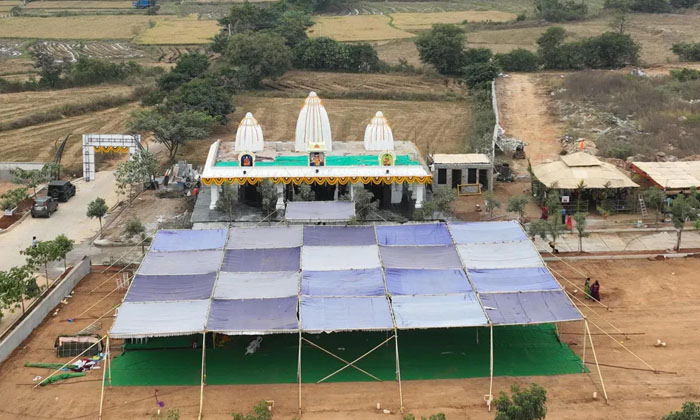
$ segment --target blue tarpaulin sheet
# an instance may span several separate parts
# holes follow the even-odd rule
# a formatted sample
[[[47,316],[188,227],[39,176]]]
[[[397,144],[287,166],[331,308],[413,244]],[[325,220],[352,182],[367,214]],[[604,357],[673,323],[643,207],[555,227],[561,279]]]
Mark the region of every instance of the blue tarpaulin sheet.
[[[560,290],[561,288],[559,284],[545,267],[533,267],[531,268],[493,269],[473,269],[468,270],[469,278],[478,292],[508,292],[527,291],[550,290]]]
[[[381,246],[380,248],[383,265],[387,268],[439,269],[460,269],[462,265],[458,255],[453,246]]]
[[[381,268],[374,269],[343,270],[331,271],[304,271],[302,277],[302,294],[313,296],[384,296],[385,290]]]
[[[497,222],[483,222],[455,223],[449,224],[449,229],[456,244],[481,243],[519,241],[529,239],[517,221],[499,221]]]
[[[387,299],[383,296],[379,297],[319,297],[301,296],[301,320],[302,330],[310,332],[321,332],[367,330],[393,330],[393,323]]]
[[[460,327],[470,327],[487,325],[487,320],[475,294],[469,293],[456,295],[406,296],[394,296],[391,301],[396,320],[397,328],[402,329],[425,328]]]
[[[459,269],[448,270],[412,269],[405,269],[387,268],[385,271],[385,277],[389,293],[393,295],[443,294],[464,293],[471,291],[471,287],[463,270]]]
[[[149,275],[170,275],[201,274],[214,272],[219,269],[221,262],[223,250],[213,250],[209,251],[188,251],[166,252],[148,252],[138,270],[138,274]]]
[[[212,302],[206,330],[221,333],[251,335],[286,332],[298,332],[297,309],[298,298],[295,297],[264,299],[224,300],[214,299]]]
[[[168,275],[158,276],[137,274],[134,278],[125,299],[126,302],[165,301],[174,300],[185,300],[208,299],[211,297],[212,291],[216,277],[216,272],[211,273],[188,275]]]
[[[379,245],[385,245],[389,246],[396,245],[452,245],[453,243],[448,230],[444,224],[438,223],[432,223],[430,224],[415,224],[376,226],[377,238]]]
[[[299,270],[300,260],[300,248],[277,248],[255,249],[232,249],[226,250],[224,257],[223,265],[221,270],[228,272],[261,272],[284,271],[295,271]]]
[[[377,241],[375,234],[374,227],[370,226],[304,226],[304,235],[303,242],[304,246],[350,246],[375,245]]]
[[[157,251],[186,251],[195,250],[222,249],[226,242],[227,231],[224,229],[208,229],[204,230],[162,230],[158,231],[154,239],[150,250]]]
[[[479,296],[487,314],[494,325],[519,325],[571,321],[584,319],[568,298],[563,291],[544,291],[542,292],[502,293],[481,293]]]

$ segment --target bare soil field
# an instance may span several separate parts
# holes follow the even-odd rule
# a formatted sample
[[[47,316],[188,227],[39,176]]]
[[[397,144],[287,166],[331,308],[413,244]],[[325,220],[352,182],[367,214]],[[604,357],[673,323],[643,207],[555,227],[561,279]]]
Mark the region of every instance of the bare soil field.
[[[410,38],[414,36],[413,34],[390,26],[390,17],[382,15],[361,15],[357,16],[317,16],[313,18],[315,24],[308,30],[310,37],[330,37],[339,41],[371,41],[406,38]]]
[[[126,1],[115,1],[67,0],[51,0],[49,1],[34,1],[27,4],[24,8],[31,9],[129,9],[133,8],[132,2]]]
[[[581,308],[590,320],[594,343],[610,401],[605,404],[594,364],[587,363],[591,373],[540,377],[495,377],[494,392],[505,390],[514,383],[526,386],[533,381],[546,388],[548,393],[548,419],[605,420],[616,418],[656,420],[681,406],[682,402],[700,398],[697,383],[700,367],[696,362],[696,350],[700,343],[700,306],[696,298],[700,290],[695,274],[700,268],[700,259],[689,258],[663,261],[629,260],[551,263],[552,268],[576,283],[577,287],[562,282],[570,292],[583,283],[584,274],[600,281],[602,300],[611,310]],[[112,279],[91,296],[86,293],[109,277],[101,274],[91,274],[78,287],[74,295],[55,317],[49,317],[0,369],[0,392],[6,402],[0,409],[0,419],[35,418],[95,418],[99,407],[101,369],[85,376],[32,390],[34,375],[46,376],[47,370],[23,367],[24,362],[64,362],[68,360],[56,358],[53,344],[57,334],[77,332],[118,302],[122,293],[113,294],[71,324],[64,320],[77,316],[116,286]],[[304,410],[303,418],[311,420],[380,419],[401,419],[399,414],[386,415],[375,411],[377,401],[394,413],[398,411],[398,391],[395,382],[304,384],[302,389]],[[488,413],[481,397],[488,392],[488,378],[460,380],[403,381],[404,399],[406,410],[420,417],[443,411],[450,420],[492,420],[495,413]],[[229,419],[232,411],[248,411],[255,402],[263,399],[275,401],[274,414],[277,419],[288,419],[297,415],[296,384],[269,385],[206,386],[204,390],[204,419]],[[155,412],[154,387],[115,387],[106,389],[104,419],[147,419]],[[195,418],[199,405],[199,387],[159,387],[159,399],[166,402],[166,408],[178,408],[182,418]],[[602,334],[593,324],[605,325],[596,314],[600,314],[630,336],[616,338],[661,373],[643,371],[644,366],[615,341]],[[583,326],[579,323],[560,324],[561,338],[581,356]],[[111,318],[105,318],[98,333],[105,334],[111,323]],[[652,345],[660,338],[669,345],[661,349]],[[119,353],[119,342],[112,342],[112,352]],[[586,358],[590,363],[592,358],[589,346]],[[598,400],[591,398],[594,391],[598,392]]]
[[[389,63],[395,64],[399,63],[400,59],[406,60],[407,63],[415,66],[419,66],[423,63],[420,62],[418,51],[413,40],[411,39],[398,39],[398,40],[379,42],[376,45],[377,52],[380,59]]]
[[[212,38],[219,32],[219,27],[216,20],[197,19],[196,17],[189,17],[185,18],[161,20],[157,22],[155,26],[146,30],[133,41],[138,44],[171,45],[206,44],[210,43]]]
[[[132,104],[93,113],[69,118],[15,130],[0,132],[0,157],[4,160],[29,161],[52,161],[54,157],[57,143],[66,135],[71,133],[63,154],[62,165],[69,171],[76,173],[81,172],[82,158],[82,143],[81,136],[85,133],[120,133],[125,131],[125,123],[131,111],[135,109],[137,105]]]
[[[335,6],[329,11],[339,15],[378,14],[387,14],[404,12],[412,13],[463,11],[502,11],[517,14],[524,12],[530,12],[532,8],[532,2],[528,0],[472,0],[444,1],[363,1],[342,3]],[[602,9],[603,0],[590,0],[586,2],[592,14]]]

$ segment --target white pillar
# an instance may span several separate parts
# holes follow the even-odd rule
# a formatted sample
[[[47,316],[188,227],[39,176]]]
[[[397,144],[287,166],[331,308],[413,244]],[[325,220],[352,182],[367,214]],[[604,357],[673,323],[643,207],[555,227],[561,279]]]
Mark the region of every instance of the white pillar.
[[[416,184],[412,183],[410,184],[409,185],[409,190],[411,193],[411,199],[414,200],[418,197],[416,196],[417,192]]]
[[[276,209],[279,210],[284,210],[285,208],[284,198],[285,184],[281,183],[277,183],[279,184],[275,184],[275,185],[277,192],[277,198]]]
[[[86,135],[83,135],[83,177],[86,182],[95,181],[95,151],[93,146],[89,145],[88,139]]]
[[[334,194],[334,201],[337,201],[339,197],[339,184],[337,184],[335,185]]]
[[[415,209],[419,209],[423,207],[423,202],[425,199],[425,185],[423,184],[416,184],[414,190],[416,192],[416,196]]]
[[[209,207],[210,210],[215,210],[218,199],[219,193],[219,188],[217,185],[213,184],[210,187],[210,193],[211,195]]]

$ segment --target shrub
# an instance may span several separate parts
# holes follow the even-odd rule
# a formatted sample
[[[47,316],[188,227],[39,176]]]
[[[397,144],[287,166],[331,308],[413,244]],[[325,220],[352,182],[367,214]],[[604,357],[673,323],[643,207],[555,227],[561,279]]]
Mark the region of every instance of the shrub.
[[[694,69],[686,68],[680,69],[671,69],[670,74],[672,78],[681,82],[685,82],[693,80],[697,80],[700,79],[700,71]]]
[[[0,206],[3,210],[7,210],[15,208],[20,202],[28,197],[27,192],[27,188],[17,188],[8,191],[1,195],[0,196]]]
[[[684,8],[691,8],[695,6],[699,3],[700,3],[700,0],[670,0],[670,3],[672,7],[677,9]]]
[[[499,72],[498,66],[492,62],[487,62],[485,63],[477,63],[469,65],[464,68],[465,82],[470,89],[478,89],[487,87],[489,82],[495,79]]]
[[[639,12],[650,13],[668,13],[672,11],[672,7],[667,0],[633,0],[630,6],[631,10]]]
[[[700,407],[697,403],[691,402],[685,402],[682,406],[682,410],[670,413],[668,416],[663,417],[663,420],[700,420]]]
[[[688,61],[700,61],[700,43],[677,43],[673,44],[671,49],[673,53],[677,55],[681,60]]]
[[[612,32],[607,32],[595,37],[589,38],[581,42],[585,53],[585,63],[587,67],[594,68],[620,68],[630,64],[635,65],[638,61],[640,48],[629,34],[624,34]]]
[[[345,44],[326,37],[311,39],[302,42],[295,47],[292,53],[293,61],[294,66],[298,68],[320,70],[325,70],[359,72],[370,72],[378,70],[380,62],[376,51],[374,47],[366,43],[356,44]]]
[[[145,232],[145,227],[139,219],[134,217],[128,220],[125,227],[125,232],[129,238],[133,237],[133,236],[141,234]]]
[[[489,62],[493,58],[493,54],[491,50],[487,48],[469,48],[464,51],[464,61],[467,65],[471,64]]]
[[[567,0],[563,2],[556,0],[535,0],[535,12],[543,19],[550,22],[556,22],[580,20],[585,18],[588,13],[588,8],[586,4],[582,2],[578,2],[574,0]]]
[[[536,384],[532,384],[531,388],[527,390],[521,391],[517,385],[511,385],[512,399],[505,393],[501,391],[499,398],[495,400],[495,404],[497,411],[495,420],[539,420],[545,418],[547,410],[545,405],[546,401],[546,390]]]
[[[495,59],[498,64],[504,71],[519,72],[529,72],[536,71],[538,66],[538,58],[536,54],[528,50],[521,48],[517,48],[508,53],[498,54],[495,55]]]

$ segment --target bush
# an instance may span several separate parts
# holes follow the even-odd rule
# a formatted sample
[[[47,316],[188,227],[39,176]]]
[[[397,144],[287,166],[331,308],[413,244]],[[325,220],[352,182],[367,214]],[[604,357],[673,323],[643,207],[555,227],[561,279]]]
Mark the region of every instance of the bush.
[[[431,30],[423,32],[416,38],[415,43],[418,50],[421,62],[432,65],[439,73],[452,75],[458,74],[466,63],[464,47],[466,40],[463,30],[458,26],[450,24],[434,24]]]
[[[505,393],[501,391],[499,398],[495,400],[495,404],[497,411],[495,420],[539,420],[545,418],[547,410],[545,405],[546,401],[546,390],[536,384],[532,384],[531,388],[527,390],[521,391],[517,385],[511,385],[512,399]]]
[[[667,0],[633,0],[630,6],[631,10],[639,12],[650,13],[668,13],[672,11],[672,7]]]
[[[539,57],[545,69],[572,69],[593,68],[618,68],[637,63],[639,55],[639,47],[629,35],[612,32],[607,32],[596,37],[592,37],[578,42],[564,43],[566,32],[562,27],[551,27],[537,40]]]
[[[700,3],[700,0],[670,0],[670,5],[674,8],[678,9],[685,8],[691,8],[695,6],[699,3]]]
[[[673,53],[677,55],[681,60],[686,61],[700,61],[700,43],[677,43],[673,44],[671,49]]]
[[[360,72],[370,72],[378,70],[380,62],[376,50],[370,45],[365,43],[357,44],[344,44],[327,37],[321,37],[313,39],[309,39],[298,44],[294,49],[292,53],[294,67],[305,69]]]
[[[125,227],[125,232],[129,238],[130,238],[136,235],[141,234],[145,232],[145,227],[139,219],[134,217],[128,220]]]
[[[495,60],[504,71],[515,72],[532,72],[537,70],[538,64],[538,58],[536,54],[528,50],[521,48],[517,48],[508,53],[498,54],[495,55]]]
[[[286,44],[284,38],[270,33],[245,33],[232,36],[229,40],[224,56],[227,62],[234,66],[245,66],[249,69],[254,86],[258,86],[261,80],[268,78],[277,78],[284,74],[291,66],[291,50]]]
[[[464,51],[464,61],[466,65],[471,64],[489,62],[493,58],[493,54],[491,50],[487,48],[469,48]]]
[[[488,83],[496,78],[499,73],[499,68],[495,63],[491,62],[485,63],[477,63],[469,65],[464,68],[465,82],[470,89],[479,89],[488,87]]]
[[[700,420],[700,407],[697,403],[691,402],[685,402],[682,406],[682,410],[670,413],[668,416],[663,417],[663,420]]]
[[[572,0],[568,0],[561,2],[558,0],[535,0],[535,12],[543,19],[550,22],[558,22],[580,20],[584,19],[588,13],[588,8],[585,3]]]
[[[697,80],[700,79],[700,71],[694,69],[686,68],[680,69],[671,69],[670,74],[672,78],[681,82],[685,82],[693,80]]]
[[[28,197],[27,188],[16,188],[6,192],[0,196],[0,207],[4,210],[14,209],[20,202]]]

